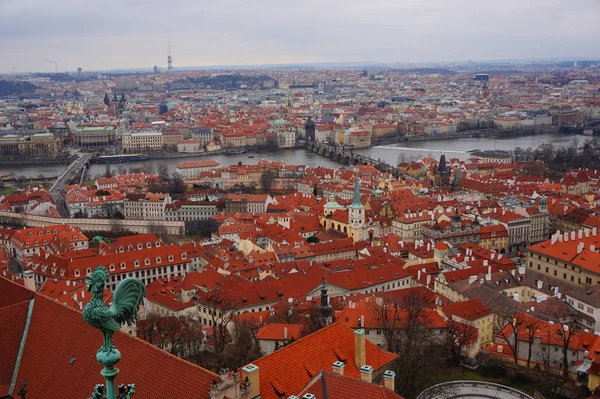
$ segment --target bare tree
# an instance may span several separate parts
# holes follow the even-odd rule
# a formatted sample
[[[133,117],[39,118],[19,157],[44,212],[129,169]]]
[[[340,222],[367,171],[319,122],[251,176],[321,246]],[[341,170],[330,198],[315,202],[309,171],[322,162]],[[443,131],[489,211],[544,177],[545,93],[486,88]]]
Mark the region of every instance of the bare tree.
[[[227,327],[239,309],[239,302],[234,296],[230,295],[221,289],[217,288],[210,291],[202,296],[201,303],[207,310],[210,322],[208,325],[214,329],[214,349],[215,353],[219,354],[223,352],[229,337],[229,333]]]
[[[569,347],[571,340],[575,334],[577,332],[578,328],[574,322],[570,322],[572,323],[562,325],[562,329],[557,329],[557,334],[560,338],[560,340],[562,347],[562,362],[564,377],[568,379],[568,374],[569,364],[568,357]]]
[[[458,365],[462,357],[463,350],[477,341],[478,334],[478,330],[474,327],[468,324],[453,320],[449,320],[447,327],[446,336],[450,360],[454,365]]]
[[[167,181],[170,177],[169,171],[167,165],[163,163],[159,163],[157,167],[157,174],[162,178]]]
[[[530,366],[532,355],[532,351],[533,343],[539,328],[542,324],[542,321],[534,317],[530,317],[525,323],[525,327],[527,332],[528,354],[527,361],[527,368],[530,368]]]
[[[161,224],[160,224],[152,222],[148,224],[148,232],[157,236],[163,238],[167,235],[167,231],[165,227]]]
[[[182,357],[191,352],[192,348],[200,349],[203,338],[203,334],[198,323],[189,318],[169,316],[165,317],[156,312],[149,312],[145,320],[141,320],[137,322],[138,332],[138,337],[152,343],[160,348],[178,356]]]
[[[249,323],[245,321],[241,322],[235,321],[232,330],[231,328],[233,343],[226,348],[227,365],[233,368],[238,368],[251,362],[262,356],[262,352],[259,344],[254,332]]]
[[[551,327],[546,332],[546,345],[541,347],[541,351],[538,356],[540,379],[539,389],[546,399],[556,399],[561,398],[568,378],[564,376],[562,362],[553,361],[552,356],[553,352],[551,342],[552,344],[554,338]]]
[[[515,364],[516,366],[518,363],[518,333],[525,322],[522,313],[516,313],[513,315],[507,315],[499,316],[494,324],[494,335],[502,340],[512,350]]]
[[[380,324],[390,348],[400,355],[396,362],[396,391],[408,399],[414,399],[426,388],[434,385],[433,377],[440,368],[444,367],[445,349],[444,343],[436,333],[438,330],[432,328],[426,299],[415,294],[411,294],[401,302],[396,302],[387,297],[383,297],[381,303],[375,304],[380,320]]]

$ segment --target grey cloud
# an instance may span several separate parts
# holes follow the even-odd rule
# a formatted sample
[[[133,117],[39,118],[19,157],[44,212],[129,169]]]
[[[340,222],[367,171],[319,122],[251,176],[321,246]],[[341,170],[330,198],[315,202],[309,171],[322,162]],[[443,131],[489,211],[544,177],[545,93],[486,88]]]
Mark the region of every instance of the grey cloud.
[[[0,71],[9,70],[14,63],[21,70],[49,70],[50,66],[40,61],[45,56],[58,59],[61,69],[72,69],[81,65],[88,69],[127,67],[149,67],[154,64],[163,65],[168,41],[172,40],[175,66],[238,63],[345,61],[433,61],[446,60],[527,58],[571,56],[600,57],[600,28],[595,20],[600,10],[600,2],[596,0],[370,0],[312,0],[283,2],[279,0],[127,0],[123,1],[27,0],[0,0]]]

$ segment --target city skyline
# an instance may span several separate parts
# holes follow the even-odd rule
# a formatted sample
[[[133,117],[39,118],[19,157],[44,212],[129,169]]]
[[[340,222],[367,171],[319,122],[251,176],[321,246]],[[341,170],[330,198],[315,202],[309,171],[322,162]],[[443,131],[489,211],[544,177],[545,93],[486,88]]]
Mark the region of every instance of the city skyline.
[[[376,63],[453,62],[510,59],[599,58],[596,43],[600,37],[600,28],[592,21],[600,8],[600,2],[589,0],[520,3],[510,0],[498,8],[496,2],[467,0],[449,3],[436,0],[395,2],[378,0],[367,5],[353,0],[349,2],[329,1],[324,4],[313,1],[282,7],[271,0],[249,4],[234,0],[218,4],[195,4],[185,0],[173,1],[167,9],[161,2],[133,0],[118,5],[84,4],[63,0],[49,4],[35,0],[20,2],[1,0],[0,5],[0,73],[6,73],[14,68],[18,72],[55,72],[55,65],[44,60],[57,61],[57,71],[100,70],[166,67],[169,39],[172,44],[173,62],[176,69],[204,66],[333,63],[370,61]]]

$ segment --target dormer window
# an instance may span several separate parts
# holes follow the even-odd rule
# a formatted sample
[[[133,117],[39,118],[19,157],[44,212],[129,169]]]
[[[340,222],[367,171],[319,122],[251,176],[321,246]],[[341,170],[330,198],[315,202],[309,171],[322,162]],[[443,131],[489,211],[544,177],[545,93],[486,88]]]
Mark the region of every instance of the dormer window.
[[[160,247],[161,244],[160,241],[156,241],[155,244],[156,247]]]
[[[36,240],[34,243],[35,246],[38,246],[39,244],[40,243]]]
[[[60,275],[63,276],[67,273],[66,272],[64,269],[60,271]]]
[[[161,263],[161,258],[160,257],[156,257],[156,263],[159,264]]]
[[[87,268],[86,270],[86,274],[88,275],[92,274],[92,270],[91,268]]]
[[[181,259],[186,259],[187,254],[186,253],[182,253],[181,255]]]
[[[134,267],[139,267],[139,261],[138,260],[134,260]]]
[[[137,246],[138,251],[139,250],[143,249],[143,247],[141,243],[138,243]]]
[[[45,239],[43,242],[44,245],[47,245],[47,241]]]
[[[169,255],[168,258],[169,262],[172,262],[174,259],[175,258],[171,255]]]
[[[115,270],[115,266],[114,264],[110,264],[109,267],[109,271],[113,271]]]
[[[148,249],[152,248],[152,246],[150,242],[148,242],[147,241],[146,246]]]
[[[120,269],[125,269],[126,267],[126,266],[125,262],[121,262],[120,265]]]
[[[77,269],[74,270],[74,275],[75,277],[79,277],[80,275],[80,271]]]
[[[150,265],[150,260],[147,258],[144,259],[144,264],[146,265]]]

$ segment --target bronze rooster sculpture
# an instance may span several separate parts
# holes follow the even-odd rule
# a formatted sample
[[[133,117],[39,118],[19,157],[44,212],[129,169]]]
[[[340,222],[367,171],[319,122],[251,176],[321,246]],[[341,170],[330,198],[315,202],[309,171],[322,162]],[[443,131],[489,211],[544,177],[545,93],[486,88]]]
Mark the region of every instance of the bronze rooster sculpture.
[[[130,325],[136,321],[138,309],[145,296],[145,287],[142,282],[134,278],[126,278],[117,286],[113,294],[112,306],[108,307],[103,303],[103,297],[105,286],[109,278],[108,272],[102,267],[97,267],[87,279],[87,291],[92,293],[92,297],[83,310],[83,318],[91,326],[101,330],[104,336],[104,343],[98,352],[110,352],[114,350],[112,343],[112,339],[114,332],[119,330],[124,323]]]

